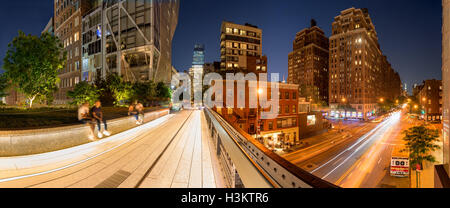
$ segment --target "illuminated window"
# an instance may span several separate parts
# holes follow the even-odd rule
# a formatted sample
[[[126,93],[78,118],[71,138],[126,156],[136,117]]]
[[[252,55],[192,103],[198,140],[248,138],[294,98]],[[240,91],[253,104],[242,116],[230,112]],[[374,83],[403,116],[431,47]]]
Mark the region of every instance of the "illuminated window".
[[[74,34],[74,42],[79,41],[79,32],[78,32]]]
[[[312,126],[316,124],[316,119],[315,115],[310,115],[308,116],[307,117],[307,126]]]

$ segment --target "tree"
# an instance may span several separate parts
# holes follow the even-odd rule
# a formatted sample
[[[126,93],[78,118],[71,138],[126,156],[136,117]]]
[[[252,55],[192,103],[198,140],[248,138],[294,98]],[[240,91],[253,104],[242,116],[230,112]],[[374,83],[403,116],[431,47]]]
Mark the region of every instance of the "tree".
[[[12,42],[8,44],[8,49],[4,58],[4,67],[5,71],[4,75],[10,80],[12,85],[17,87],[17,90],[22,93],[27,97],[30,109],[31,108],[35,99],[40,98],[46,99],[57,90],[57,83],[59,82],[58,73],[65,65],[66,57],[66,53],[63,52],[63,47],[58,38],[47,33],[42,34],[40,37],[30,35],[26,35],[21,31],[19,31],[19,35],[14,38]]]
[[[159,82],[157,85],[156,89],[157,93],[157,97],[166,100],[171,99],[172,95],[172,92],[170,88],[162,82]]]
[[[138,100],[144,103],[148,103],[152,101],[157,97],[156,85],[153,81],[150,81],[146,82],[138,82],[134,83],[133,88],[133,94],[131,99],[134,100]]]
[[[92,105],[99,99],[101,92],[100,88],[99,90],[95,85],[92,85],[87,82],[83,81],[83,82],[78,83],[75,87],[73,91],[69,91],[67,94],[73,101],[69,104],[76,105],[80,105],[86,102],[88,102]]]
[[[0,98],[8,96],[7,92],[6,92],[9,87],[9,83],[6,77],[2,73],[0,76]]]
[[[406,141],[406,150],[409,152],[410,162],[412,165],[421,164],[426,161],[433,163],[435,162],[435,157],[431,153],[436,150],[440,148],[439,146],[434,143],[438,141],[439,134],[438,130],[432,130],[423,125],[414,127],[404,131],[405,136],[402,140]]]
[[[96,74],[96,78],[94,82],[94,84],[97,88],[97,89],[101,90],[100,96],[99,100],[100,99],[102,103],[102,106],[106,106],[111,107],[109,106],[114,106],[114,98],[113,93],[109,87],[108,83],[107,82],[101,75],[101,73],[97,72]]]
[[[130,82],[125,82],[123,78],[124,77],[122,77],[115,73],[110,73],[109,75],[108,73],[106,80],[109,90],[111,90],[113,98],[115,99],[114,103],[116,106],[120,106],[125,101],[130,101],[133,95],[133,84]]]

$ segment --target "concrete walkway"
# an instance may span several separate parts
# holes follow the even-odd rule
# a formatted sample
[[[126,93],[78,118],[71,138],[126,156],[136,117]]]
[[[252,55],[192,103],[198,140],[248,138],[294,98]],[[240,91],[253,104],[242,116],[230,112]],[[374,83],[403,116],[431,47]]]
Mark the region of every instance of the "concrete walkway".
[[[176,187],[193,187],[197,188],[208,187],[224,187],[223,178],[217,160],[211,149],[211,143],[208,135],[205,118],[202,111],[184,111],[177,114],[164,117],[136,128],[102,140],[66,150],[24,157],[0,158],[0,187],[91,188],[133,188],[138,187],[142,188],[161,187],[165,188]]]

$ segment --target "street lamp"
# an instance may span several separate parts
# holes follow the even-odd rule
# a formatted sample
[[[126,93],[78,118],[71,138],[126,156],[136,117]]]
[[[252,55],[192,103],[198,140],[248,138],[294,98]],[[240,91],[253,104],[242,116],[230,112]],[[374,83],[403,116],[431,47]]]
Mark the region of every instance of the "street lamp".
[[[380,102],[383,103],[384,102],[384,98],[380,98]]]
[[[264,89],[260,88],[258,90],[257,89],[258,95],[262,95],[264,91],[262,90]]]
[[[258,88],[257,91],[258,96],[257,101],[257,119],[256,117],[257,121],[257,134],[256,136],[258,140],[260,136],[260,117],[259,119],[260,109],[259,96],[261,96],[264,92],[265,91],[261,88]]]

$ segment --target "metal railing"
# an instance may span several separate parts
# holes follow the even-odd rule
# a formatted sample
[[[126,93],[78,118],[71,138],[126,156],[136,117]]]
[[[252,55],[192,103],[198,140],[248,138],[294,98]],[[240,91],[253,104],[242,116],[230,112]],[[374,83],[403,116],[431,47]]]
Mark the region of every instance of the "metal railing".
[[[205,115],[212,138],[216,147],[215,149],[221,164],[227,183],[229,187],[264,188],[338,188],[337,186],[321,179],[294,165],[268,149],[252,137],[242,130],[231,125],[215,112],[211,109],[205,108]]]

